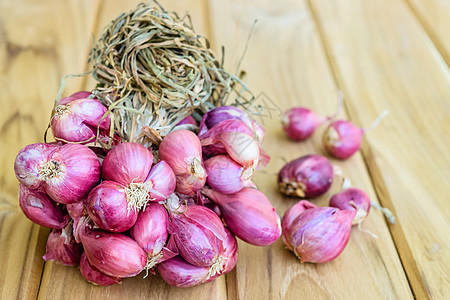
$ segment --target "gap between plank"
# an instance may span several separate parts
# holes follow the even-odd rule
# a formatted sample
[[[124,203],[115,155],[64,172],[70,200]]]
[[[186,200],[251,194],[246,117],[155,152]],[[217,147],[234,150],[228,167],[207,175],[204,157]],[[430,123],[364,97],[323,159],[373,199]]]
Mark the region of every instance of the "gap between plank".
[[[429,298],[429,295],[426,291],[426,286],[423,282],[416,264],[405,265],[404,261],[414,262],[413,257],[400,223],[398,223],[393,226],[389,225],[385,219],[385,221],[388,227],[404,273],[405,273],[409,286],[414,298],[419,299]],[[330,69],[333,80],[337,88],[345,93],[343,81],[340,77],[338,68],[332,57],[331,48],[326,39],[324,30],[320,22],[318,14],[310,0],[305,0],[319,36],[321,46],[323,50]],[[371,156],[370,147],[366,143],[366,147],[362,147],[361,150],[364,163],[368,172],[371,183],[380,202],[384,207],[388,207],[395,215],[395,210],[392,201],[388,195],[386,184],[381,178],[377,181],[374,176],[374,172],[381,176],[381,172],[379,172],[378,167],[374,161],[372,166],[368,161]],[[352,119],[348,105],[348,102],[344,102],[343,107],[349,119]],[[416,289],[412,286],[411,281],[417,282],[419,285]],[[405,246],[399,248],[399,244]],[[376,172],[370,169],[374,168]],[[399,230],[394,229],[395,226]]]
[[[428,36],[440,55],[443,59],[448,67],[450,67],[450,57],[445,50],[445,48],[441,43],[438,37],[426,21],[414,6],[411,2],[411,0],[404,0],[405,3],[406,1],[406,6],[410,9],[411,13],[418,21],[418,22]]]

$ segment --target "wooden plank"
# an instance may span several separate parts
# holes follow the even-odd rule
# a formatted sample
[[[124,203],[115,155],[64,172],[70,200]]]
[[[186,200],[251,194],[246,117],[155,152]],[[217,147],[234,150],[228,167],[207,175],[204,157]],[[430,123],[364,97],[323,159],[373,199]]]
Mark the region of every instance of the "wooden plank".
[[[254,20],[258,20],[242,65],[247,72],[249,85],[256,94],[264,93],[258,98],[259,102],[268,104],[272,114],[263,119],[267,132],[265,146],[273,159],[265,170],[258,173],[256,180],[257,186],[268,196],[281,216],[288,207],[296,203],[295,199],[282,198],[276,188],[276,174],[283,165],[285,159],[290,160],[309,153],[324,154],[321,139],[322,127],[309,141],[297,143],[288,140],[282,131],[276,105],[284,110],[292,106],[307,106],[322,115],[330,115],[334,112],[337,101],[336,93],[337,87],[334,81],[313,20],[305,1],[286,1],[282,3],[270,1],[228,1],[212,0],[211,5],[211,19],[217,48],[225,44],[228,55],[227,66],[233,71],[245,46],[245,41]],[[363,232],[353,229],[350,241],[342,255],[332,262],[321,264],[300,264],[297,258],[285,248],[281,240],[269,247],[259,248],[240,242],[239,246],[240,256],[235,270],[226,276],[229,297],[233,299],[320,299],[327,298],[350,299],[363,299],[368,296],[372,299],[408,299],[412,297],[402,266],[384,218],[377,211],[373,211],[362,226],[380,236],[377,240]],[[360,153],[345,162],[333,160],[351,180],[354,185],[367,191],[372,199],[377,200],[370,178]],[[327,205],[329,197],[341,188],[337,180],[330,191],[312,202],[322,206]]]
[[[40,1],[18,0],[16,1],[1,1],[0,6],[0,89],[1,116],[0,121],[0,148],[2,152],[0,167],[2,171],[0,177],[0,259],[2,271],[0,277],[0,299],[23,298],[35,298],[38,290],[43,264],[42,256],[45,251],[45,244],[48,230],[32,224],[20,211],[17,195],[18,185],[13,169],[13,165],[16,154],[23,147],[28,144],[42,141],[44,129],[46,128],[53,103],[62,75],[69,72],[79,72],[83,71],[81,62],[85,60],[85,51],[90,43],[90,28],[94,12],[88,9],[93,1]],[[68,86],[75,86],[80,83],[72,82]]]
[[[421,23],[421,24],[425,29],[446,61],[447,65],[450,65],[450,2],[446,0],[405,0],[410,6],[414,13]]]
[[[221,277],[213,282],[200,286],[188,289],[183,289],[172,287],[167,284],[158,276],[149,275],[146,279],[142,279],[143,274],[124,280],[123,284],[109,287],[99,287],[91,284],[84,280],[80,273],[78,268],[72,268],[52,263],[46,263],[39,292],[39,299],[140,299],[144,298],[155,299],[226,299],[226,284],[225,277]],[[181,3],[173,0],[162,3],[165,9],[174,10],[182,16],[187,10],[191,15],[194,27],[200,34],[208,34],[207,26],[206,11],[203,1],[197,0],[186,1]],[[101,14],[99,15],[98,26],[93,30],[96,36],[106,24],[122,12],[133,8],[142,1],[134,1],[106,0],[101,5]],[[94,81],[90,79],[84,89],[91,89],[94,85]]]
[[[337,1],[331,6],[328,1],[310,0],[311,4],[323,33],[323,38],[337,80],[347,96],[346,104],[353,121],[362,126],[367,126],[382,109],[388,109],[391,114],[378,129],[367,134],[363,152],[374,182],[383,204],[394,209],[399,223],[390,227],[413,291],[417,299],[433,298],[446,299],[450,293],[450,279],[448,273],[448,263],[450,259],[450,246],[449,221],[450,209],[447,187],[450,174],[450,162],[448,156],[450,125],[450,71],[425,31],[403,1]]]

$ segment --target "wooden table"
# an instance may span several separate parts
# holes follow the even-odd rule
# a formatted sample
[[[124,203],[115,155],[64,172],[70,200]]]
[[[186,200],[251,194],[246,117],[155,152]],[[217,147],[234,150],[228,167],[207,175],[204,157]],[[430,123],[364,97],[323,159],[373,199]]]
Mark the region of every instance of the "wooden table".
[[[243,52],[247,37],[254,20],[258,19],[242,67],[247,71],[249,87],[274,110],[263,119],[267,132],[265,146],[272,157],[270,165],[256,176],[257,185],[270,199],[280,215],[296,201],[282,197],[276,190],[276,174],[285,161],[310,153],[325,154],[320,140],[323,127],[307,142],[295,143],[288,140],[282,132],[278,112],[293,106],[306,106],[323,115],[333,114],[336,104],[336,91],[341,90],[345,96],[344,109],[340,116],[367,127],[383,109],[391,112],[377,128],[366,135],[360,153],[345,161],[333,160],[351,180],[354,185],[367,191],[371,198],[392,210],[398,219],[396,225],[389,225],[379,211],[373,210],[363,227],[378,235],[378,240],[355,228],[347,247],[338,259],[326,264],[301,264],[279,241],[269,247],[262,248],[239,243],[240,256],[235,270],[211,283],[193,288],[179,289],[168,286],[158,277],[127,279],[120,285],[105,288],[92,285],[83,280],[78,269],[42,261],[48,230],[31,223],[19,210],[17,195],[18,184],[12,171],[15,154],[26,144],[41,142],[61,76],[68,73],[80,73],[89,68],[86,62],[93,36],[110,20],[123,11],[134,7],[138,1],[102,0],[39,1],[25,0],[0,0],[0,170],[0,298],[81,299],[277,299],[319,299],[326,298],[349,299],[448,299],[450,295],[450,192],[450,137],[450,5],[448,0],[311,0],[258,1],[218,0],[161,1],[165,7],[183,13],[189,10],[197,31],[207,36],[219,54],[221,44],[226,47],[226,65],[233,72]],[[91,81],[71,80],[66,90],[70,92],[93,87]],[[336,182],[329,193],[314,202],[325,206],[330,196],[340,188]]]

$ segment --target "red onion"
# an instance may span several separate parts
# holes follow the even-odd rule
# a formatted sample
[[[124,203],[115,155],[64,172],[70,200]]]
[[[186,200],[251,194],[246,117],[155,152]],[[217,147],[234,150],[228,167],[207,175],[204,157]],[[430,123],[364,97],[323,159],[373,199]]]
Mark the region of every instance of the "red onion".
[[[280,219],[275,210],[265,195],[261,192],[252,188],[245,188],[237,193],[228,195],[220,193],[211,189],[203,189],[203,193],[219,206],[223,219],[232,232],[238,237],[248,243],[259,246],[266,246],[275,242],[281,236],[281,230]]]
[[[330,261],[337,257],[344,249],[348,242],[351,230],[351,224],[356,212],[354,211],[345,211],[329,207],[316,207],[316,208],[305,209],[287,228],[283,228],[286,246],[303,262],[321,263]]]
[[[148,204],[144,211],[141,211],[136,222],[130,231],[131,236],[148,255],[148,259],[147,268],[152,268],[162,256],[162,251],[168,237],[168,215],[166,209],[161,204],[152,202]]]
[[[356,211],[356,214],[352,222],[352,225],[360,224],[365,220],[368,215],[371,205],[371,201],[369,197],[365,192],[360,189],[356,188],[348,188],[332,196],[330,200],[330,206],[338,208],[342,210]]]
[[[197,123],[195,119],[190,115],[188,116],[183,119],[178,123],[177,122],[176,126],[182,125],[184,125],[188,124],[197,126]]]
[[[68,266],[74,266],[78,264],[80,260],[81,255],[83,251],[82,245],[75,242],[72,233],[72,224],[70,224],[63,229],[53,229],[48,238],[46,248],[46,252],[43,258],[46,261],[55,261]]]
[[[286,195],[304,198],[309,198],[316,197],[325,193],[331,187],[333,180],[333,168],[327,157],[311,154],[313,155],[306,155],[289,162],[279,171],[278,178],[278,183],[280,192]]]
[[[86,201],[86,208],[89,215],[96,225],[105,230],[112,232],[122,232],[128,230],[134,225],[138,217],[138,213],[135,209],[131,209],[127,196],[126,188],[123,186],[113,181],[104,181],[91,191]]]
[[[159,148],[159,153],[160,159],[166,161],[172,169],[176,176],[177,182],[176,191],[188,195],[193,195],[205,185],[206,179],[206,173],[203,166],[202,151],[200,142],[197,136],[191,131],[181,129],[173,131],[166,136],[162,141]]]
[[[128,142],[129,143],[123,143],[118,145],[109,151],[103,162],[102,169],[104,179],[108,180],[115,181],[125,186],[129,185],[131,183],[141,183],[145,181],[150,171],[153,160],[153,155],[146,147],[140,144]]]
[[[225,194],[230,194],[235,193],[246,187],[256,187],[252,180],[254,172],[254,168],[245,168],[237,163],[227,155],[218,155],[209,159],[204,162],[205,168],[208,175],[207,180],[208,185],[212,187],[213,189]]]
[[[208,275],[210,277],[204,282],[209,282],[221,275],[230,272],[234,268],[237,262],[238,254],[238,246],[236,238],[234,234],[227,228],[225,228],[225,233],[226,231],[227,237],[223,243],[225,251],[222,255],[223,259],[222,268],[222,272],[217,272],[215,276]]]
[[[348,121],[343,120],[339,120],[330,124],[326,130],[323,136],[323,142],[326,149],[331,155],[337,158],[344,159],[348,158],[358,151],[360,147],[362,138],[364,131]]]
[[[282,122],[283,128],[286,133],[291,139],[300,141],[306,139],[312,135],[312,134],[318,126],[324,123],[328,119],[325,117],[319,116],[310,110],[306,108],[302,107],[295,107],[290,109],[285,112],[282,118]]]
[[[98,230],[86,231],[82,231],[80,235],[86,256],[91,266],[101,272],[109,276],[123,278],[135,276],[145,268],[147,262],[147,258],[146,254],[138,244],[131,238],[122,234],[114,233],[109,233]]]
[[[117,283],[121,283],[121,279],[108,276],[98,271],[91,266],[88,261],[84,252],[81,257],[80,264],[80,270],[82,275],[87,281],[96,285],[104,286],[108,286],[113,285]]]
[[[158,272],[165,281],[169,284],[173,286],[180,287],[191,287],[197,285],[201,283],[208,277],[209,267],[201,267],[192,265],[179,256],[177,256],[164,262],[157,264],[156,268]]]
[[[148,187],[150,198],[154,201],[162,201],[166,199],[175,191],[176,185],[176,178],[174,173],[169,165],[164,161],[160,161],[152,167],[150,172],[145,182],[146,187]]]
[[[60,105],[66,105],[75,100],[86,98],[90,97],[92,94],[91,92],[85,91],[78,91],[67,97],[61,98],[59,102],[57,103]],[[95,97],[93,97],[93,99],[98,99]]]
[[[35,143],[37,144],[31,144],[26,146],[20,150],[15,160],[14,168],[16,177],[22,184],[31,189],[36,189],[40,187],[42,183],[40,172],[42,165],[46,163],[48,159],[52,152],[59,148],[59,146],[51,144]]]
[[[55,107],[51,121],[52,132],[56,139],[66,142],[84,143],[93,142],[97,135],[97,127],[104,136],[105,136],[110,128],[110,116],[103,117],[107,111],[107,108],[100,103],[97,99],[83,98],[77,98],[83,96],[86,92],[81,92],[66,98]]]
[[[16,158],[15,167],[16,176],[20,182],[29,188],[38,188],[42,191],[46,192],[54,201],[65,204],[73,203],[79,201],[84,198],[100,179],[100,162],[94,152],[84,145],[74,144],[67,144],[60,147],[50,146],[41,146],[44,144],[32,144],[22,149]]]
[[[368,128],[359,128],[349,121],[341,120],[335,121],[330,124],[324,133],[323,138],[323,143],[327,151],[334,157],[342,159],[347,159],[360,149],[361,142],[363,134],[375,128],[378,124],[389,112],[384,110]]]
[[[191,205],[193,206],[181,207],[180,211],[186,210],[184,213],[170,213],[171,221],[169,224],[169,233],[173,236],[180,254],[191,264],[201,267],[210,267],[211,269],[220,268],[222,262],[223,242],[226,238],[226,235],[223,224],[219,217],[212,211],[205,207],[197,205]]]
[[[291,227],[292,224],[298,216],[306,210],[309,209],[317,207],[317,206],[308,201],[304,200],[301,200],[294,205],[286,211],[281,220],[282,234],[282,238],[285,243],[286,243],[287,239],[287,228]]]
[[[19,204],[25,216],[33,222],[41,226],[57,229],[61,229],[67,226],[70,219],[66,212],[64,211],[63,206],[57,204],[45,194],[37,191],[38,190],[30,190],[22,184],[19,185]]]

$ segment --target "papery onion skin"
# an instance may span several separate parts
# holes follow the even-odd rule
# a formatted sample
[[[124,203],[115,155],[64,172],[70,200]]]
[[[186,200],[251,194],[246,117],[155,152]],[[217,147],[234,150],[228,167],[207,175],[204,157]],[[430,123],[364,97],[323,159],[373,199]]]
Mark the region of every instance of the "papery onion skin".
[[[193,195],[205,185],[206,181],[206,174],[203,163],[201,144],[199,138],[191,131],[182,129],[173,131],[166,136],[162,141],[159,148],[159,155],[161,160],[163,160],[169,164],[177,178],[177,182],[176,191],[188,195]]]
[[[132,237],[145,252],[151,256],[155,256],[161,252],[168,238],[168,222],[169,224],[168,214],[164,206],[158,203],[150,202],[144,210],[140,212],[137,220],[133,227],[131,228],[130,233]]]
[[[292,224],[299,215],[302,214],[305,210],[317,207],[317,206],[310,202],[306,200],[301,200],[287,210],[284,214],[281,220],[282,234],[282,238],[285,243],[285,244],[289,243],[287,235],[288,230],[292,225]]]
[[[311,136],[318,126],[326,121],[326,118],[317,115],[309,109],[302,107],[295,107],[288,110],[283,114],[282,121],[283,129],[291,140],[301,141],[305,140]]]
[[[152,200],[157,202],[162,201],[166,199],[175,191],[176,185],[176,177],[170,166],[164,161],[160,161],[152,167],[150,172],[145,182],[145,183],[150,185],[149,190],[149,195]]]
[[[258,246],[266,246],[274,243],[281,236],[281,226],[279,217],[271,203],[263,193],[253,188],[245,188],[237,193],[228,195],[220,193],[211,189],[203,189],[203,193],[220,207],[221,215],[229,229],[239,238],[250,244]]]
[[[196,266],[190,264],[180,256],[175,257],[163,262],[156,265],[156,269],[163,279],[169,284],[173,286],[180,287],[191,287],[199,284],[203,282],[208,276],[209,268]]]
[[[121,279],[119,278],[114,278],[106,275],[93,268],[89,263],[86,257],[85,253],[83,253],[81,257],[80,264],[80,270],[83,277],[89,282],[95,284],[93,285],[108,286],[113,285],[117,283],[121,283]]]
[[[101,169],[100,162],[94,152],[84,145],[74,144],[66,144],[53,152],[49,158],[48,163],[56,164],[59,171],[49,176],[44,176],[45,186],[45,190],[54,201],[65,204],[73,203],[84,199],[92,188],[97,184],[100,178]]]
[[[224,250],[223,245],[226,235],[223,224],[219,217],[212,211],[205,207],[196,205],[185,207],[180,207],[186,211],[182,214],[174,213],[170,213],[171,221],[169,224],[169,233],[173,236],[180,253],[183,258],[191,264],[200,267],[208,267],[215,263]]]
[[[133,209],[129,209],[125,187],[113,181],[103,181],[90,192],[86,200],[86,208],[89,215],[96,225],[107,231],[114,232],[123,232],[131,228],[135,223],[138,217],[138,212]]]
[[[371,201],[369,196],[362,190],[357,188],[348,188],[332,196],[330,200],[330,206],[338,208],[344,210],[356,211],[356,215],[352,222],[352,225],[360,224],[366,219],[370,210],[371,205]]]
[[[145,252],[133,239],[123,234],[117,233],[110,233],[97,230],[88,231],[80,233],[80,236],[85,252],[87,259],[92,267],[109,276],[123,278],[132,277],[140,273],[146,265],[147,261],[147,257]]]
[[[333,167],[327,158],[323,156],[314,154],[309,154],[293,160],[283,166],[278,175],[278,183],[280,192],[286,195],[303,198],[311,198],[319,196],[323,194],[329,190],[332,184],[334,174]]]
[[[68,225],[65,229],[53,229],[49,235],[47,241],[46,248],[46,252],[43,258],[46,261],[54,261],[63,264],[67,266],[73,266],[78,265],[80,259],[83,252],[83,248],[81,244],[76,243],[72,235],[72,227]]]
[[[208,159],[204,162],[205,168],[208,175],[207,180],[208,185],[213,188],[213,189],[225,194],[230,194],[235,193],[241,190],[245,187],[256,187],[252,181],[253,175],[253,169],[246,169],[237,163],[227,155],[218,155]]]
[[[66,227],[70,219],[69,215],[64,211],[63,206],[59,205],[59,206],[47,195],[36,190],[29,189],[22,184],[19,185],[19,205],[26,217],[38,225],[50,228],[59,229]]]
[[[362,137],[364,133],[364,130],[355,126],[354,124],[348,121],[343,120],[339,120],[330,124],[324,133],[323,138],[323,143],[327,151],[334,157],[341,159],[346,159],[350,157],[360,149]]]
[[[333,260],[343,251],[349,240],[351,229],[351,223],[357,211],[347,211],[329,207],[317,207],[306,210],[296,218],[286,230],[287,244],[288,248],[294,252],[301,262],[323,263]]]
[[[108,152],[103,162],[102,169],[104,179],[114,181],[126,186],[131,183],[141,183],[145,181],[150,171],[153,160],[153,155],[146,147],[140,144],[131,142],[123,143],[116,146]]]
[[[36,143],[25,146],[25,147],[20,150],[15,160],[14,168],[17,179],[25,186],[31,189],[35,189],[39,188],[42,184],[42,180],[40,178],[39,170],[41,169],[42,165],[46,163],[48,159],[52,152],[60,147],[52,144]]]

